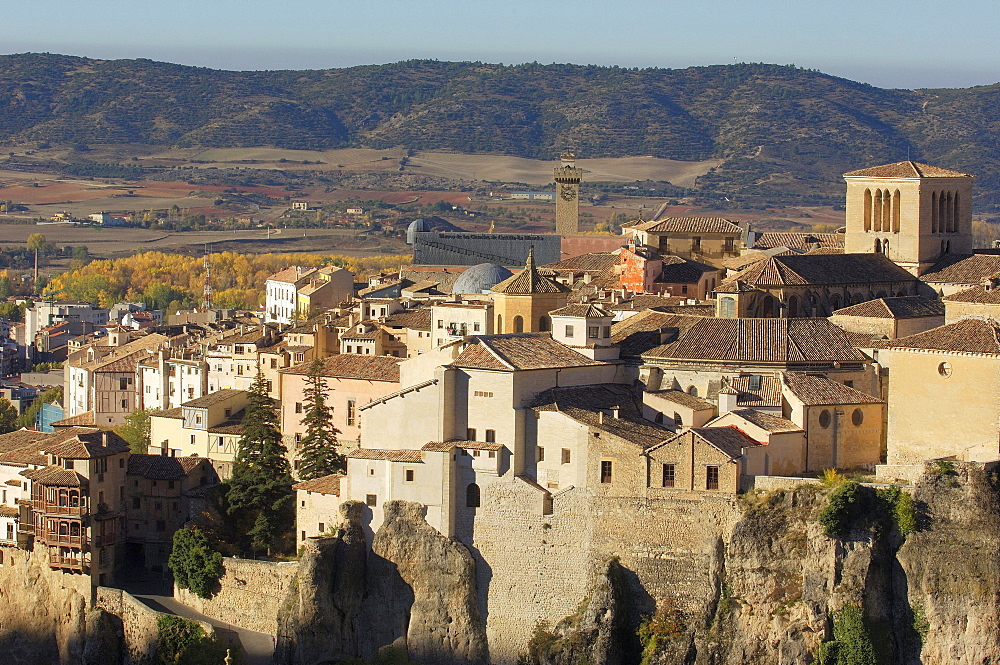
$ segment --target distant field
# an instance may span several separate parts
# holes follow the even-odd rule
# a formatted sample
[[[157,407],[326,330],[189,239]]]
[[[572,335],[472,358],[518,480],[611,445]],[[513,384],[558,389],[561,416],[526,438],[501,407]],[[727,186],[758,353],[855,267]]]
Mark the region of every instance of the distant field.
[[[317,151],[264,148],[228,148],[196,151],[178,149],[152,155],[139,160],[174,160],[204,162],[194,165],[204,168],[222,168],[245,164],[257,168],[392,172],[399,171],[399,160],[407,154],[404,150],[344,149]],[[534,185],[543,185],[552,181],[552,169],[557,162],[536,160],[500,155],[472,155],[437,152],[417,152],[404,167],[405,172],[431,177],[502,182],[521,182]],[[638,180],[668,181],[679,186],[693,186],[696,177],[721,164],[723,160],[710,160],[695,162],[679,161],[642,156],[619,158],[582,159],[577,162],[584,171],[586,180],[613,182],[632,182]]]

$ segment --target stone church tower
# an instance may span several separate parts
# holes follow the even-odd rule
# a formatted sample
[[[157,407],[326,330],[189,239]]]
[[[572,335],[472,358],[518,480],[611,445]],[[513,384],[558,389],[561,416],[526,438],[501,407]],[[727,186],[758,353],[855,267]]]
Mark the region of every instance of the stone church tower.
[[[911,161],[905,161],[844,173],[847,184],[845,253],[881,253],[914,275],[919,276],[946,254],[968,254],[972,252],[971,203],[972,175]]]
[[[561,166],[554,168],[554,178],[556,185],[556,233],[561,235],[568,234],[574,234],[579,232],[579,187],[582,180],[583,170],[575,166],[576,156],[572,153],[568,152],[561,155]]]

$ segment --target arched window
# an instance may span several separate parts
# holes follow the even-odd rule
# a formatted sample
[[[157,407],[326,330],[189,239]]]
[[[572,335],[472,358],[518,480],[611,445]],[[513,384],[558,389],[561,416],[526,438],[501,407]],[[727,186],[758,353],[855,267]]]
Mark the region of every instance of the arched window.
[[[793,295],[788,298],[788,317],[791,318],[798,317],[799,313],[799,301],[798,297]]]
[[[76,522],[70,523],[70,536],[80,536],[80,524]]]
[[[874,253],[878,254],[882,253],[882,247],[881,240],[877,238],[875,239],[874,248]]]
[[[879,299],[888,297],[888,294],[884,291],[880,291],[876,294],[876,298],[880,298]]]
[[[893,193],[892,214],[892,233],[899,233],[900,229],[900,210],[901,206],[900,199],[900,193],[898,189]]]
[[[69,493],[69,506],[73,507],[77,507],[80,505],[79,500],[79,490],[71,490]]]
[[[657,424],[663,424],[664,420],[664,418],[663,414],[658,412],[654,418],[654,422]]]
[[[860,408],[856,408],[852,414],[852,422],[856,427],[861,426],[864,420],[864,413]]]
[[[953,210],[953,232],[957,233],[960,232],[959,225],[959,219],[960,221],[959,212],[960,208],[959,203],[959,194],[957,191],[954,195]]]
[[[503,334],[503,320],[502,315],[497,314],[496,334]]]
[[[881,210],[882,214],[881,225],[881,231],[886,232],[891,231],[891,210],[892,206],[890,194],[888,190],[882,190],[882,201]]]
[[[940,225],[937,192],[932,192],[931,197],[931,233],[940,233]]]
[[[523,332],[523,319],[520,315],[516,315],[513,320],[513,333],[519,333]]]
[[[836,310],[840,308],[841,299],[839,294],[832,294],[830,298],[831,308],[832,310]]]
[[[698,395],[698,390],[696,386],[692,385],[689,385],[686,391],[689,395],[697,397]]]
[[[720,318],[735,318],[736,314],[735,307],[735,299],[730,297],[722,297],[720,300]]]
[[[938,204],[937,208],[938,212],[938,224],[939,232],[945,233],[947,230],[946,195],[943,191],[938,196]]]
[[[873,208],[872,193],[870,189],[866,189],[864,195],[864,231],[869,233],[872,229],[872,210]]]
[[[832,418],[829,410],[823,409],[819,416],[819,423],[822,428],[827,428],[830,426]]]
[[[59,492],[58,506],[68,506],[68,491],[62,488]]]
[[[68,535],[68,523],[64,522],[59,522],[59,535],[64,536]]]
[[[538,331],[543,332],[549,331],[549,319],[547,315],[543,315],[539,317],[538,327]]]
[[[883,248],[882,246],[883,254],[887,256],[888,256],[889,252],[889,240],[885,239],[883,243]]]
[[[466,489],[466,506],[472,508],[476,508],[480,507],[481,501],[481,495],[479,486],[475,483],[470,483]]]
[[[882,207],[882,191],[877,189],[874,193],[873,200],[872,229],[876,232],[881,231]]]
[[[674,425],[679,428],[683,426],[682,419],[679,413],[675,412],[673,415]]]

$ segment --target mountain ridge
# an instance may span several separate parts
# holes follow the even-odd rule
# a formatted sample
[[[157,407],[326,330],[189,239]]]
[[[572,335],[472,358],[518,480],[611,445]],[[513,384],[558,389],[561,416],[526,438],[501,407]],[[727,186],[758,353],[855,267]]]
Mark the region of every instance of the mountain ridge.
[[[284,148],[397,147],[554,159],[567,148],[582,157],[652,156],[686,160],[725,158],[726,164],[698,181],[702,188],[762,194],[781,189],[820,194],[840,186],[840,175],[847,170],[909,158],[976,174],[979,198],[1000,203],[1000,105],[1000,84],[960,89],[885,89],[787,65],[741,64],[671,69],[631,69],[585,65],[514,65],[420,60],[328,70],[227,71],[142,60],[101,60],[50,54],[0,55],[0,141],[10,145],[36,142],[223,147],[275,146]]]

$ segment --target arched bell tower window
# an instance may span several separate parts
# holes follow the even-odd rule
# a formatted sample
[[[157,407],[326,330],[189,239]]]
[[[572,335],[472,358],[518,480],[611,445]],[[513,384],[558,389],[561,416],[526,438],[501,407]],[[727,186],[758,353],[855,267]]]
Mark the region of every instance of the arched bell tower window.
[[[882,253],[882,244],[880,239],[876,238],[874,244],[874,252],[877,254]]]
[[[931,197],[931,233],[940,233],[940,219],[938,203],[938,196],[937,192],[932,192]]]
[[[870,189],[866,189],[864,195],[864,231],[869,233],[872,229],[871,221],[872,217],[873,204],[872,193]]]
[[[900,229],[900,210],[901,212],[900,193],[898,189],[893,192],[892,209],[892,233],[899,233]]]

